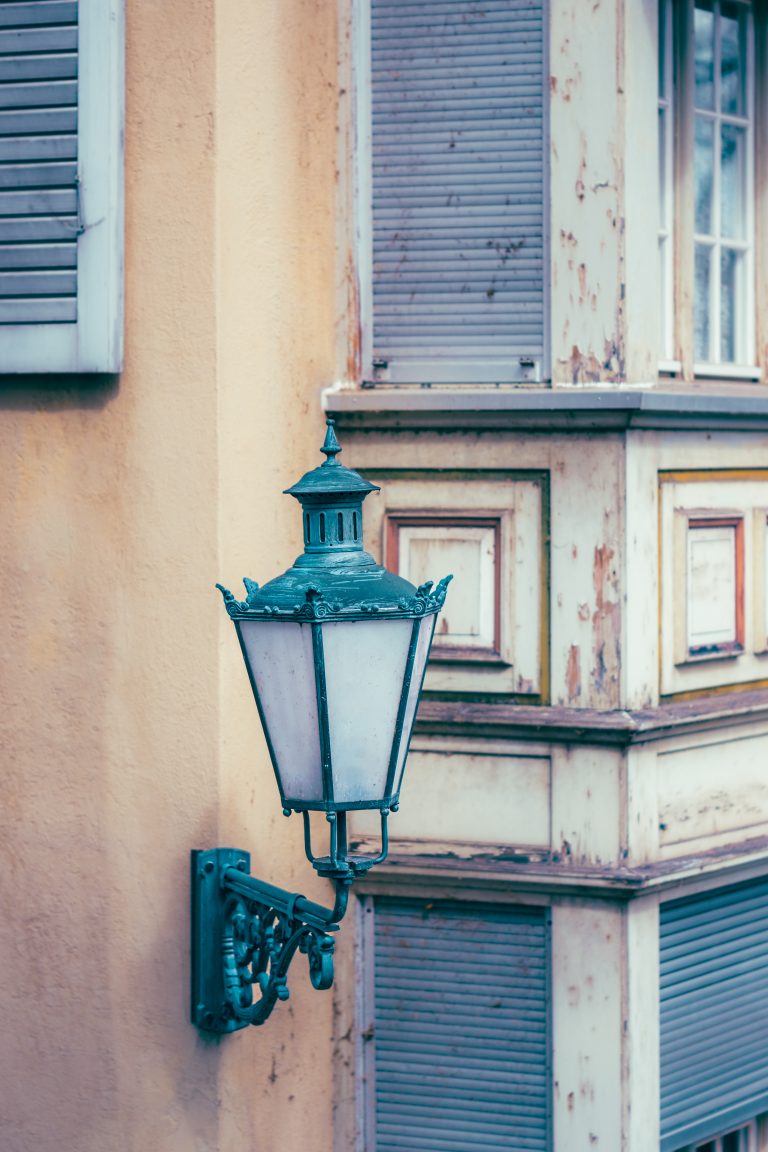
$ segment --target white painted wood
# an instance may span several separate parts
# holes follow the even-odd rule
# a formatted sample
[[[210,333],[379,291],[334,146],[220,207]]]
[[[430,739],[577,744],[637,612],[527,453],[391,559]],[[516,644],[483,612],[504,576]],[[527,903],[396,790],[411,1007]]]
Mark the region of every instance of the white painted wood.
[[[617,906],[586,901],[553,901],[551,930],[552,948],[553,1113],[554,1149],[559,1152],[594,1149],[630,1150],[622,1135],[624,1108],[623,1100],[624,954],[622,912]],[[651,1152],[648,1144],[642,1152]]]
[[[664,858],[723,845],[768,832],[768,778],[765,767],[768,756],[768,734],[739,738],[731,736],[664,752],[658,756],[657,773],[660,854]]]
[[[399,812],[390,819],[390,832],[395,850],[399,841],[447,843],[453,841],[471,844],[548,849],[550,844],[550,762],[548,756],[489,752],[431,749],[421,738],[420,747],[411,749],[406,766]],[[354,835],[375,836],[378,832],[378,813],[351,813],[351,824]],[[433,800],[436,796],[443,798],[437,805]]]
[[[752,525],[753,551],[752,578],[752,611],[753,615],[752,646],[755,654],[765,654],[768,650],[768,508],[753,508]]]
[[[661,693],[666,694],[761,680],[768,676],[765,643],[757,640],[755,606],[760,595],[754,580],[760,576],[756,549],[762,547],[755,531],[757,510],[768,507],[768,471],[732,471],[720,477],[717,472],[717,456],[724,456],[722,441],[711,441],[711,478],[693,475],[690,480],[679,474],[668,479],[663,477],[660,488],[661,650]],[[712,626],[715,589],[706,584],[706,570],[699,573],[704,583],[689,588],[691,531],[695,534],[706,530],[694,526],[698,519],[743,518],[744,546],[744,652],[701,654],[690,651],[689,636],[688,613],[688,595],[691,590],[699,607],[694,606],[694,629]],[[723,568],[718,586],[721,591],[728,582],[728,574]],[[684,547],[680,543],[683,524],[689,524]],[[721,623],[724,636],[729,626],[724,616]],[[695,456],[691,463],[692,471],[701,466]]]
[[[736,528],[731,525],[704,527],[689,521],[687,536],[687,566],[686,609],[687,627],[686,641],[688,654],[693,655],[697,649],[726,644],[732,645],[737,642],[736,621],[736,602],[737,598],[736,577]]]
[[[399,530],[399,574],[418,586],[438,573],[453,573],[456,590],[441,612],[433,643],[433,649],[474,648],[493,654],[495,647],[496,612],[495,607],[495,578],[497,566],[502,560],[496,553],[496,534],[493,528],[447,523],[427,526],[402,525]]]
[[[644,708],[658,704],[659,651],[658,479],[653,452],[644,432],[627,438],[625,461],[624,500],[626,562],[624,570],[624,585],[627,608],[625,616],[621,669],[622,679],[622,699],[627,707]]]
[[[552,746],[552,847],[563,862],[579,865],[618,865],[622,858],[624,791],[622,753],[614,748],[557,746]]]
[[[659,855],[659,836],[657,750],[653,745],[639,745],[628,748],[624,756],[624,770],[626,774],[625,799],[625,830],[620,834],[624,844],[627,866],[638,866],[655,861]]]
[[[475,517],[500,520],[501,611],[500,657],[487,664],[450,663],[450,648],[442,649],[448,660],[431,661],[426,680],[427,690],[504,692],[536,696],[542,684],[542,633],[543,565],[546,556],[542,530],[542,485],[537,478],[478,473],[446,480],[440,468],[400,479],[395,471],[382,474],[383,498],[366,508],[366,545],[374,554],[381,555],[385,544],[388,517],[425,515],[443,519],[447,530],[454,514],[456,527],[465,532],[461,519]],[[449,598],[456,597],[460,620],[488,621],[487,607],[491,572],[487,560],[477,570],[477,581],[468,570],[463,588],[457,578],[449,588]],[[433,580],[451,571],[449,555],[440,569],[434,568],[427,575]],[[374,481],[378,474],[375,468],[367,468],[367,473]],[[446,604],[449,627],[451,619],[450,599]]]
[[[658,1152],[659,1112],[659,1064],[657,1056],[659,1049],[659,907],[657,899],[650,897],[627,905],[624,910],[624,937],[623,1060],[623,1148],[628,1152]]]
[[[0,324],[0,369],[7,373],[101,373],[121,371],[123,356],[123,236],[124,0],[79,0],[79,72],[78,139],[79,210],[81,233],[78,238],[77,323]],[[47,131],[59,131],[54,120],[37,116],[31,130],[39,131],[42,124],[51,124]],[[42,23],[46,6],[38,3],[37,10]]]

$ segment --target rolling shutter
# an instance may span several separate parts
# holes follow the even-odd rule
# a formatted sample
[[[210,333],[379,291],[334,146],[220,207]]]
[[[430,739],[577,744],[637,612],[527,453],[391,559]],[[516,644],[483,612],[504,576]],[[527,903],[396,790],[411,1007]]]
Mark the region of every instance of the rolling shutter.
[[[661,917],[661,1152],[671,1152],[724,1129],[739,1126],[768,1107],[768,879],[662,905]]]
[[[486,0],[481,4],[460,0],[371,0],[371,84],[373,292],[373,364],[386,365],[384,378],[397,382],[498,382],[540,378],[544,347],[544,0]]]
[[[549,1143],[548,1021],[548,931],[545,910],[376,900],[374,906],[374,1019],[372,1053],[375,1104],[370,1144],[371,1152],[503,1152],[547,1152]]]
[[[78,15],[76,2],[30,2],[0,3],[0,324],[77,321],[77,244],[78,222],[77,170],[77,83]]]
[[[122,260],[123,0],[0,0],[0,373],[116,372],[122,367]]]

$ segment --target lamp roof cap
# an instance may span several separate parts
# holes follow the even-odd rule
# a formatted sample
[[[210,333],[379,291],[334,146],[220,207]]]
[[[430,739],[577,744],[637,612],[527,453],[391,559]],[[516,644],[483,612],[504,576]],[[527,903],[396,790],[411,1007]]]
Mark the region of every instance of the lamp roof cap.
[[[341,496],[346,495],[357,496],[361,499],[370,492],[379,490],[379,486],[368,481],[357,472],[339,463],[337,456],[342,450],[335,432],[335,421],[328,417],[326,436],[321,451],[327,456],[323,464],[307,472],[293,485],[283,491],[299,499],[315,497],[321,497],[325,494]]]

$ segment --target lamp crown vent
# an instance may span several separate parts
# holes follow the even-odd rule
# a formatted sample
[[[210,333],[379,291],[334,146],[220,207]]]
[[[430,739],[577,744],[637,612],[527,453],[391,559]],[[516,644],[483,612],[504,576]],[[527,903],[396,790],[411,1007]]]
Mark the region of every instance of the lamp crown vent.
[[[363,553],[362,502],[368,493],[380,489],[355,471],[341,464],[337,458],[342,449],[335,432],[334,419],[328,418],[325,438],[321,451],[327,456],[323,464],[304,474],[299,481],[285,491],[296,498],[302,506],[304,550],[305,555],[321,562],[326,558],[345,553]]]

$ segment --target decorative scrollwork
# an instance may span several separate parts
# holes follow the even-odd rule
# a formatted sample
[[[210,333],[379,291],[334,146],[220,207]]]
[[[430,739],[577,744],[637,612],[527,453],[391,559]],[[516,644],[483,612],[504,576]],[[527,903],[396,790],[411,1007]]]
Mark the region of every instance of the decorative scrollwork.
[[[287,983],[288,969],[297,951],[307,955],[310,979],[314,988],[321,990],[332,987],[334,971],[333,964],[334,938],[318,926],[308,924],[286,912],[240,895],[231,895],[225,909],[222,948],[225,999],[232,1017],[245,1023],[259,1025],[267,1019],[278,1000],[288,1000],[290,993]],[[254,1002],[254,986],[258,987],[261,996]]]
[[[384,617],[418,617],[437,612],[444,603],[448,584],[452,578],[449,574],[435,586],[429,581],[419,586],[413,596],[404,596],[384,603],[373,600],[354,600],[345,604],[325,598],[322,590],[311,584],[304,590],[304,602],[275,603],[265,599],[265,592],[252,580],[245,578],[246,600],[238,601],[232,592],[219,583],[215,586],[221,591],[228,614],[233,618],[260,617],[315,621],[342,619],[363,619],[378,615]]]

